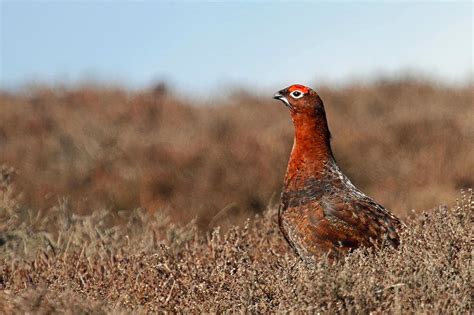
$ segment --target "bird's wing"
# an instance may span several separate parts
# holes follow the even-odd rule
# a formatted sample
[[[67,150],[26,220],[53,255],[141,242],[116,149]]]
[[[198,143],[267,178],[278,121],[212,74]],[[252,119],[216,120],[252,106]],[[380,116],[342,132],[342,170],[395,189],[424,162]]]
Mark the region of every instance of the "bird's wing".
[[[311,232],[312,238],[318,239],[319,241],[330,242],[337,248],[344,249],[349,249],[358,247],[362,245],[367,246],[373,246],[385,240],[391,245],[398,246],[399,242],[397,231],[400,222],[386,210],[368,197],[348,199],[337,195],[324,196],[317,205],[308,211],[308,218],[311,225]]]

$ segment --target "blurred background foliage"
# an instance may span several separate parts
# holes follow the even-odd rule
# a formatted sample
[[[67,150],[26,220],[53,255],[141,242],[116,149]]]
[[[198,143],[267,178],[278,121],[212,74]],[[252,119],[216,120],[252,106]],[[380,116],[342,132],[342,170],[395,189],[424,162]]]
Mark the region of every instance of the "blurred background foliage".
[[[200,228],[206,229],[213,226],[236,224],[278,202],[280,189],[293,140],[293,128],[287,110],[269,96],[258,96],[244,90],[236,90],[209,102],[184,99],[161,83],[152,88],[139,90],[89,85],[70,87],[32,86],[17,92],[0,92],[0,162],[15,169],[16,184],[23,191],[22,202],[32,207],[46,210],[57,204],[58,198],[69,197],[77,213],[87,214],[96,209],[109,209],[116,211],[141,207],[152,213],[159,212],[168,215],[175,222],[187,222],[196,217]],[[327,86],[314,86],[326,104],[335,155],[341,166],[361,189],[403,218],[413,210],[426,210],[444,202],[453,202],[459,189],[473,187],[474,153],[472,85],[452,86],[410,78],[395,79],[380,79],[368,84],[350,84],[334,88]]]

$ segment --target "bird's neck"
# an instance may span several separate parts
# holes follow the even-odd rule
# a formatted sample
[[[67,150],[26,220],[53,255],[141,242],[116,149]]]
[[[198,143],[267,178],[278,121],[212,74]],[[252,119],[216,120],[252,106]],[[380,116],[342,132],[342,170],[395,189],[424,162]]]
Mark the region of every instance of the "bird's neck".
[[[310,113],[297,113],[292,115],[292,118],[295,130],[293,147],[288,165],[285,182],[288,189],[297,188],[304,184],[304,179],[317,179],[324,176],[324,168],[327,163],[332,163],[334,160],[330,144],[330,133],[325,115],[324,108],[320,109]]]

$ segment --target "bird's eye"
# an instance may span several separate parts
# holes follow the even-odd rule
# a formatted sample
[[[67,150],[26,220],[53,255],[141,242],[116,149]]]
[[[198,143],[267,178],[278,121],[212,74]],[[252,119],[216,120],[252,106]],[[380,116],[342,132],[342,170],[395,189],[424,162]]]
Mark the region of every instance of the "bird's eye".
[[[295,99],[301,98],[304,94],[301,92],[297,90],[293,91],[291,94],[290,92],[290,96],[291,96]]]

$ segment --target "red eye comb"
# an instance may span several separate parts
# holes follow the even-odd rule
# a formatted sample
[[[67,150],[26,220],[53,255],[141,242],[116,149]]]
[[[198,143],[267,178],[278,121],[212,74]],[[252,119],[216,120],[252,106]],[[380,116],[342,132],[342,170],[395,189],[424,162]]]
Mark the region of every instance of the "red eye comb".
[[[303,93],[303,94],[307,94],[309,92],[309,88],[305,86],[297,84],[295,85],[290,86],[288,90],[290,91],[288,92],[292,92],[296,90],[297,90]]]

